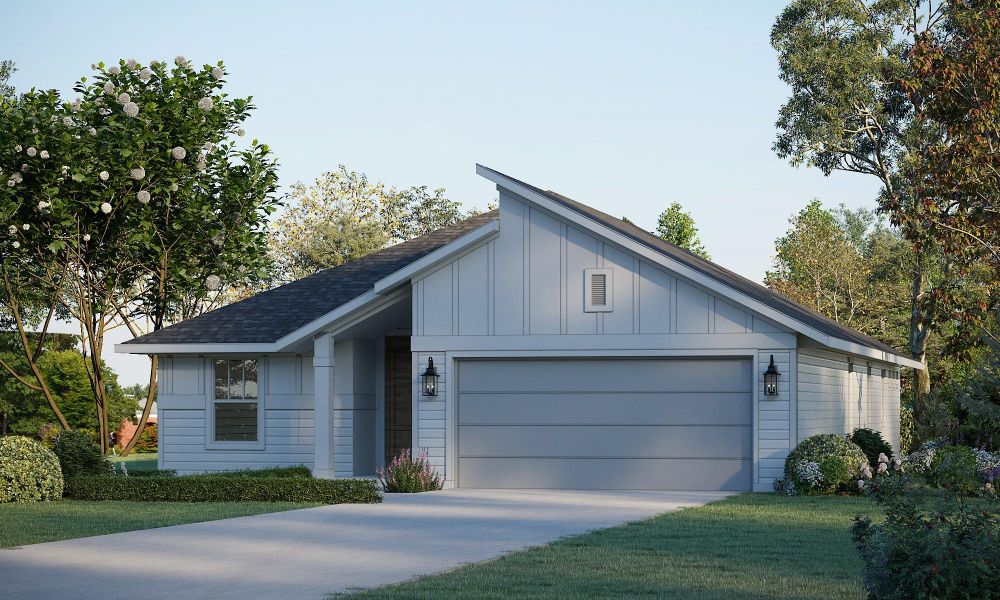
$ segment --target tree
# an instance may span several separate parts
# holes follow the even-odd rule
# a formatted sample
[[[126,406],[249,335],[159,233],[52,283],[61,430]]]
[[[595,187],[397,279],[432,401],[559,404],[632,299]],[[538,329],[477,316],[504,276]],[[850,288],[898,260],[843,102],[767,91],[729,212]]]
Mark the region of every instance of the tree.
[[[12,96],[14,93],[14,88],[9,83],[9,79],[17,69],[13,61],[7,60],[0,60],[0,98]]]
[[[265,221],[275,207],[276,170],[268,147],[256,141],[239,148],[235,138],[244,135],[241,125],[253,108],[249,99],[230,99],[222,90],[225,74],[222,63],[197,69],[180,56],[172,69],[160,61],[145,67],[131,60],[108,66],[97,64],[94,80],[83,79],[74,87],[79,97],[71,103],[62,102],[56,91],[32,91],[0,104],[0,170],[9,176],[0,191],[0,217],[9,225],[0,246],[0,299],[20,336],[22,352],[37,386],[59,418],[59,407],[38,364],[41,345],[33,346],[25,334],[36,325],[43,341],[53,318],[71,317],[79,323],[103,449],[107,451],[109,392],[101,359],[104,336],[112,327],[126,325],[135,336],[223,299],[227,290],[261,279],[267,267]],[[149,395],[155,395],[156,358],[152,356]],[[64,428],[71,427],[65,418],[58,419]]]
[[[766,285],[788,297],[836,320],[891,345],[896,345],[905,340],[908,310],[907,277],[903,274],[910,257],[908,244],[885,225],[884,219],[867,209],[850,210],[843,206],[833,210],[825,209],[817,199],[789,220],[792,228],[775,242],[775,256],[772,269],[765,276]]]
[[[978,265],[983,278],[1000,281],[1000,3],[985,1],[953,1],[944,9],[944,26],[938,30],[922,32],[910,53],[914,73],[903,83],[904,90],[917,105],[915,120],[922,128],[942,128],[946,134],[915,156],[907,168],[907,176],[915,182],[915,194],[920,200],[915,211],[904,212],[893,206],[916,245],[935,243],[946,253],[959,258],[961,263]],[[996,309],[996,296],[982,299],[979,310]],[[985,328],[979,328],[982,333],[991,333]]]
[[[341,164],[336,171],[324,173],[311,186],[300,183],[293,185],[288,210],[275,222],[271,242],[271,249],[281,278],[285,280],[296,279],[361,257],[386,247],[454,223],[465,217],[460,204],[447,198],[443,189],[430,190],[425,186],[397,190],[369,180],[365,174],[349,170]]]
[[[674,202],[659,215],[656,233],[660,238],[678,247],[688,251],[709,261],[711,256],[705,249],[698,235],[698,230],[690,213],[686,212],[679,203]]]
[[[791,96],[779,112],[776,154],[795,163],[819,167],[826,175],[838,170],[872,176],[880,182],[879,206],[909,241],[919,236],[926,243],[914,244],[909,278],[910,316],[908,344],[911,355],[926,366],[929,337],[958,312],[967,311],[979,295],[978,284],[962,276],[969,264],[943,253],[931,237],[912,233],[906,215],[914,213],[921,202],[905,166],[930,145],[943,139],[944,132],[938,124],[913,119],[923,99],[905,92],[902,82],[913,72],[910,49],[920,37],[941,30],[944,21],[941,5],[932,1],[912,0],[794,0],[782,13],[772,29],[771,43],[778,50],[781,79],[791,86]],[[919,370],[914,407],[920,411],[920,397],[930,391],[929,371]],[[954,347],[969,343],[969,339],[955,339]]]

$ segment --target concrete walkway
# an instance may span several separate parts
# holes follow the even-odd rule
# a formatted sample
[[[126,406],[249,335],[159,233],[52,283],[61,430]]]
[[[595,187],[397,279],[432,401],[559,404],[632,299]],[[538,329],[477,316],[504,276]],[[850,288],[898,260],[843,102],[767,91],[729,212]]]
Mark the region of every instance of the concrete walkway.
[[[595,529],[609,527],[684,507],[700,505],[730,495],[725,493],[466,490],[409,495],[389,494],[381,505],[337,505],[40,544],[0,551],[0,596],[4,598],[42,598],[49,600],[188,599],[322,599],[329,593],[393,583],[500,556],[505,553]]]

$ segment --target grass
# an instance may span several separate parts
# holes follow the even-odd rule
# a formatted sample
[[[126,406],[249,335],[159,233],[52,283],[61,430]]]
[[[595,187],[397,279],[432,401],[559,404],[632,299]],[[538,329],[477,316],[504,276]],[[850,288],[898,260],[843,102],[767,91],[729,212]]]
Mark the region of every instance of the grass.
[[[541,547],[515,553],[489,562],[466,566],[453,571],[396,585],[359,592],[348,597],[359,599],[415,598],[484,599],[532,598],[669,598],[681,600],[736,599],[794,599],[864,598],[859,575],[861,566],[849,533],[854,514],[876,515],[880,511],[867,499],[848,497],[786,497],[769,494],[745,494],[701,507],[687,509],[648,520],[566,539]]]
[[[110,455],[107,458],[115,465],[116,469],[120,468],[118,463],[124,462],[128,470],[157,470],[158,453],[133,453],[125,457]]]
[[[305,503],[216,503],[81,501],[60,500],[51,502],[0,504],[0,547],[11,547],[37,543],[206,521],[318,506]]]

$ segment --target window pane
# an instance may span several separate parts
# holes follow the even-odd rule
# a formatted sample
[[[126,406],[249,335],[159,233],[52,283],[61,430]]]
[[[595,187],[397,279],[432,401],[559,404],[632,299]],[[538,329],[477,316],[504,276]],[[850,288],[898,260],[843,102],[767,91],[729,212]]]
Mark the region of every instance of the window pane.
[[[250,402],[238,403],[229,402],[225,403],[216,403],[214,412],[215,420],[215,441],[257,441],[258,437],[257,426],[257,410],[258,406],[256,402]]]
[[[243,363],[245,387],[244,398],[249,399],[258,399],[257,370],[257,364],[255,360],[245,360]]]
[[[243,361],[239,360],[229,360],[229,398],[234,399],[244,399],[243,373]]]
[[[228,365],[226,360],[215,360],[215,399],[228,399]]]

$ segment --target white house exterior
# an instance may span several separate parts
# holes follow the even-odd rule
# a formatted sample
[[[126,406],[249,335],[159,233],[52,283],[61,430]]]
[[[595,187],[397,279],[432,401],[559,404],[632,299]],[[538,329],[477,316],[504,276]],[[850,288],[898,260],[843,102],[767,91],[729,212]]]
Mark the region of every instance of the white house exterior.
[[[484,215],[118,346],[117,351],[160,355],[159,427],[161,467],[186,472],[306,463],[321,477],[370,476],[400,449],[425,450],[450,487],[711,490],[770,490],[789,451],[803,438],[822,432],[847,433],[859,426],[879,430],[898,449],[900,368],[920,365],[885,346],[709,262],[674,247],[625,222],[481,166],[478,172],[498,185],[500,208]],[[431,359],[439,374],[436,396],[424,395],[421,377]],[[776,395],[764,394],[763,375],[772,357],[779,374]]]

